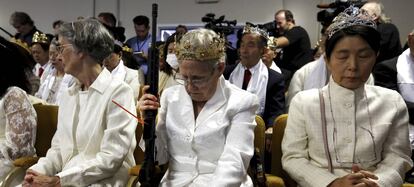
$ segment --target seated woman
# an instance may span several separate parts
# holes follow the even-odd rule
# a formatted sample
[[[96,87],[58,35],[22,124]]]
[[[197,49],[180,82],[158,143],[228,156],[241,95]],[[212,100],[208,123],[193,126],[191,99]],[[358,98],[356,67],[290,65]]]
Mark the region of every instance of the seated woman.
[[[59,109],[57,130],[52,140],[51,147],[48,151],[46,157],[42,158],[27,171],[23,186],[52,186],[56,185],[67,186],[88,186],[92,185],[109,186],[126,186],[128,178],[128,168],[134,165],[133,151],[135,147],[135,135],[136,121],[128,114],[111,101],[115,101],[130,111],[134,111],[135,107],[131,88],[123,82],[112,77],[110,72],[102,67],[102,61],[113,52],[114,40],[106,29],[96,20],[86,19],[64,24],[59,29],[59,40],[58,57],[64,62],[64,72],[73,75],[78,81],[63,94]]]
[[[34,146],[36,134],[36,113],[25,92],[30,92],[30,84],[27,79],[25,70],[27,66],[25,57],[21,52],[16,45],[9,42],[2,37],[0,37],[0,58],[3,66],[0,70],[0,181],[2,181],[7,173],[12,169],[14,160],[20,157],[27,156],[31,156],[35,155],[35,150]]]
[[[175,33],[169,37],[168,38],[165,44],[163,44],[159,47],[160,51],[159,61],[160,63],[159,79],[158,92],[159,95],[167,88],[178,84],[174,77],[177,73],[178,69],[178,65],[177,58],[175,54],[175,47],[176,41],[177,43],[180,37],[181,39],[181,35],[177,37]]]
[[[253,145],[255,122],[255,112],[259,106],[256,96],[240,89],[226,81],[222,75],[225,67],[224,52],[225,41],[211,30],[198,29],[186,33],[177,46],[176,51],[181,76],[179,82],[184,84],[171,87],[163,91],[160,103],[154,95],[144,93],[138,104],[140,110],[144,112],[149,109],[153,110],[161,106],[158,115],[158,123],[156,127],[156,135],[157,159],[160,165],[169,162],[169,167],[159,186],[253,186],[251,179],[247,174],[247,169],[253,153]]]
[[[300,186],[313,187],[381,186],[398,187],[402,185],[405,172],[411,168],[412,164],[410,157],[411,151],[408,136],[408,114],[406,106],[401,96],[395,91],[371,85],[365,84],[375,63],[380,44],[380,36],[373,22],[364,19],[365,15],[359,14],[359,10],[354,7],[350,7],[336,17],[327,31],[328,35],[325,53],[327,66],[331,73],[329,83],[321,89],[312,89],[300,92],[293,98],[290,106],[289,115],[282,144],[283,155],[282,160],[283,167]]]
[[[61,83],[65,74],[64,70],[63,63],[61,59],[57,59],[57,40],[53,39],[49,47],[49,61],[51,64],[50,72],[46,74],[43,74],[41,84],[38,91],[35,96],[51,104],[56,104],[60,102],[57,99],[57,95],[61,86]]]

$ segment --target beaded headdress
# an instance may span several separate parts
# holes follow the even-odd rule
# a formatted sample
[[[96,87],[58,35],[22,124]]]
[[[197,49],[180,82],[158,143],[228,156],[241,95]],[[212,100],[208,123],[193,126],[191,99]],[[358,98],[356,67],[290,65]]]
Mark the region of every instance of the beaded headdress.
[[[49,39],[46,35],[46,34],[38,32],[39,31],[36,31],[33,36],[32,39],[32,43],[38,43],[49,44]]]
[[[352,6],[351,6],[347,8],[337,16],[334,19],[332,23],[328,28],[326,31],[329,40],[336,32],[344,28],[345,28],[356,25],[367,26],[376,29],[376,23],[370,19],[370,17],[366,12],[360,11],[360,9],[356,7]]]
[[[176,53],[177,59],[182,60],[194,60],[201,61],[214,60],[218,60],[224,56],[225,54],[225,41],[224,37],[214,36],[210,42],[204,46],[196,45],[189,40],[185,40],[181,39],[181,41],[176,43]],[[185,34],[185,35],[192,34],[191,32]]]
[[[248,34],[253,33],[257,34],[261,36],[267,40],[269,40],[269,36],[267,32],[265,30],[261,29],[258,27],[253,26],[249,24],[245,24],[247,25],[243,28],[243,34]]]

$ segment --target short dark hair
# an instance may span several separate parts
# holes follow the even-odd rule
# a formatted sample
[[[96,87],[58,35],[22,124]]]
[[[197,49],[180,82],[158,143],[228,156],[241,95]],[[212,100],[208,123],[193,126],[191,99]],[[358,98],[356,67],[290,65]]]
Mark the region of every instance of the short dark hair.
[[[326,40],[325,47],[326,58],[329,60],[334,48],[338,42],[339,41],[343,38],[347,37],[348,36],[359,36],[366,41],[373,50],[377,53],[378,53],[380,46],[380,41],[381,37],[379,32],[374,28],[367,26],[358,25],[354,25],[342,29],[338,31],[328,39]]]
[[[20,88],[26,91],[30,94],[31,88],[30,84],[26,75],[26,71],[30,71],[28,63],[28,55],[23,53],[25,50],[18,47],[19,46],[8,41],[2,37],[0,37],[0,56],[1,62],[3,66],[0,70],[0,98],[3,97],[9,87],[15,86]]]
[[[102,12],[100,13],[99,13],[98,17],[102,17],[104,21],[105,19],[105,21],[110,23],[113,24],[109,26],[116,26],[117,19],[116,18],[112,13],[108,12]]]
[[[257,45],[261,48],[265,48],[267,45],[267,39],[261,35],[256,33],[244,33],[243,32],[242,37],[247,34],[253,34],[258,36],[259,40],[257,41]]]
[[[138,15],[140,16],[136,16],[133,20],[133,23],[136,25],[143,25],[147,28],[149,28],[149,19],[148,17],[143,15]]]
[[[59,26],[63,24],[65,22],[61,20],[57,20],[52,23],[52,28],[56,28],[54,27]]]
[[[292,12],[289,10],[283,9],[278,11],[277,10],[276,15],[277,15],[281,13],[284,13],[286,21],[291,21],[289,22],[295,23],[294,17]]]
[[[183,28],[187,33],[188,29],[185,25],[180,25],[182,24],[176,26],[178,27],[175,28],[176,32],[178,28]]]
[[[23,25],[28,24],[32,26],[34,25],[34,22],[28,14],[24,12],[15,12],[11,15],[10,20],[10,24],[12,25],[16,24],[20,24]]]

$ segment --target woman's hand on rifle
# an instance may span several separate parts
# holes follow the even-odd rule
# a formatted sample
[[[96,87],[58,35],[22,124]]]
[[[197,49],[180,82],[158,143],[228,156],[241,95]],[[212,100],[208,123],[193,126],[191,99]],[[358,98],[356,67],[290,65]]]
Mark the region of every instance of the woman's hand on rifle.
[[[142,117],[144,117],[146,109],[147,110],[157,110],[160,106],[159,102],[157,97],[151,94],[145,92],[150,88],[149,85],[145,85],[143,88],[143,93],[144,93],[140,99],[139,100],[137,105]]]

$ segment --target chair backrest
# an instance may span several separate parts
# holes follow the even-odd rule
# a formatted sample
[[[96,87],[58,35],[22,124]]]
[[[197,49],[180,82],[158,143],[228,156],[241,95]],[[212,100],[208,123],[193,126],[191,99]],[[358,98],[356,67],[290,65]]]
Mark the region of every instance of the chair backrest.
[[[255,135],[254,140],[254,146],[255,148],[259,148],[260,152],[262,156],[263,157],[265,149],[265,134],[266,128],[264,120],[260,117],[261,116],[256,115],[255,120],[257,124],[256,128],[255,126],[254,135]]]
[[[34,104],[33,106],[36,111],[37,115],[37,124],[36,141],[35,143],[36,153],[38,157],[44,157],[51,146],[51,141],[55,132],[57,128],[58,114],[58,106],[54,105],[53,105]]]
[[[273,125],[272,144],[271,150],[272,155],[271,164],[271,174],[281,177],[283,176],[283,170],[281,161],[282,153],[281,145],[284,134],[285,127],[287,122],[288,114],[282,114],[276,118]]]

